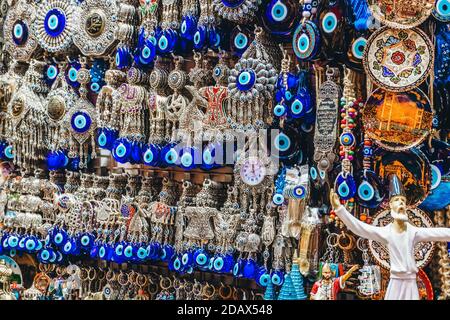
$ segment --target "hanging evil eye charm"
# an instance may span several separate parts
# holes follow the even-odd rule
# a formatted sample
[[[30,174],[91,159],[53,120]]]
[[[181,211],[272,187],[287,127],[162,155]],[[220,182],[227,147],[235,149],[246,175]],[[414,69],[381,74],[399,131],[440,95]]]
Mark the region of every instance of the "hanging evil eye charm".
[[[160,149],[161,149],[158,145],[154,144],[150,144],[143,147],[142,156],[143,163],[148,166],[156,167],[159,165],[160,161]]]
[[[195,50],[199,51],[205,48],[207,44],[208,37],[208,33],[207,28],[205,25],[198,25],[193,38],[193,45]]]
[[[126,47],[119,47],[117,50],[115,58],[115,62],[118,69],[125,69],[131,67],[133,60],[133,56],[131,51],[130,48]]]
[[[271,273],[271,280],[273,284],[273,285],[280,286],[284,283],[284,273],[280,270],[276,270]]]
[[[219,30],[214,27],[208,27],[207,31],[208,33],[208,47],[213,50],[217,51],[220,47],[222,38],[221,33]]]
[[[50,88],[56,79],[59,73],[59,70],[57,65],[55,64],[46,65],[46,66],[44,70],[44,80]]]
[[[176,32],[171,29],[167,29],[167,30],[160,31],[157,36],[157,44],[156,48],[158,54],[163,55],[173,52],[175,47],[177,44],[177,40],[178,36],[177,36]]]
[[[367,43],[367,38],[363,36],[356,36],[352,41],[347,52],[347,56],[348,60],[350,63],[350,67],[361,68],[362,64],[362,60],[364,55],[364,51],[366,47]]]
[[[223,162],[223,146],[220,142],[214,143],[211,142],[203,148],[202,157],[202,161],[201,168],[205,170],[211,170],[211,169],[219,167]]]
[[[225,260],[223,255],[216,255],[214,258],[213,265],[213,269],[214,271],[219,273],[223,272],[223,270],[225,266]]]
[[[60,247],[66,242],[68,237],[66,232],[62,229],[57,229],[53,234],[53,238],[52,240],[55,245],[59,247]]]
[[[295,54],[299,60],[312,60],[316,55],[320,46],[320,33],[316,25],[311,21],[306,21],[305,24],[299,24],[294,34],[292,43],[293,49]]]
[[[120,242],[116,244],[115,244],[113,248],[113,258],[116,263],[122,263],[123,261],[124,243],[125,242]]]
[[[19,241],[19,237],[15,235],[10,235],[8,238],[8,247],[12,249],[14,249],[18,247]]]
[[[241,91],[247,91],[251,89],[252,89],[255,84],[256,80],[256,75],[254,70],[252,69],[243,69],[238,75],[236,83],[237,88]]]
[[[125,245],[123,251],[123,256],[125,261],[132,261],[135,259],[133,259],[136,253],[136,249],[133,245],[129,243],[130,244]]]
[[[257,273],[256,280],[259,286],[266,287],[271,281],[271,277],[266,268],[262,266],[258,269]]]
[[[107,128],[99,128],[97,131],[97,139],[96,137],[97,144],[100,148],[108,150],[112,150],[114,142],[117,139],[118,135],[118,131],[113,129]]]
[[[145,67],[146,67],[150,66],[153,62],[156,56],[156,48],[154,44],[150,41],[149,40],[145,40],[141,47],[137,48],[135,53],[134,60],[138,66]]]
[[[273,195],[272,200],[273,203],[278,206],[282,205],[284,203],[285,199],[283,195],[284,194],[278,193],[277,193]]]
[[[430,190],[433,190],[437,188],[441,182],[442,178],[442,173],[441,169],[437,166],[433,164],[430,165],[431,171],[431,183]]]
[[[362,170],[356,174],[355,179],[357,186],[356,199],[359,204],[364,207],[373,209],[378,207],[384,200],[385,194],[383,186],[377,174],[370,170]]]
[[[175,166],[179,161],[179,153],[175,144],[168,144],[162,149],[161,153],[161,157],[164,165],[167,166]]]
[[[39,252],[38,257],[39,261],[43,263],[48,263],[53,259],[54,255],[54,253],[52,249],[50,248],[45,248]]]
[[[288,108],[287,107],[284,103],[279,103],[274,107],[273,112],[274,116],[278,117],[282,117],[286,115],[287,113]]]
[[[71,125],[73,130],[78,133],[81,134],[85,133],[90,130],[92,122],[91,117],[87,112],[81,111],[77,111],[72,115],[71,120]]]
[[[341,200],[348,200],[354,197],[356,193],[356,189],[357,190],[355,181],[353,177],[349,172],[345,175],[341,172],[337,177],[335,183],[335,189]]]
[[[94,240],[93,234],[85,233],[81,235],[79,239],[79,243],[81,248],[86,250],[90,250],[91,246],[92,247]]]
[[[450,1],[448,0],[437,0],[435,4],[435,7],[432,12],[433,16],[438,20],[442,22],[446,23],[450,22]]]
[[[130,144],[130,156],[129,161],[132,165],[133,164],[141,163],[142,149],[142,143],[138,141],[132,141]]]
[[[299,143],[300,135],[298,131],[291,126],[284,126],[283,130],[279,130],[271,139],[271,154],[279,159],[288,161],[294,159],[299,154],[300,150]]]
[[[163,246],[161,250],[160,259],[163,261],[170,261],[175,252],[175,251],[173,247],[174,246],[168,245],[167,244]]]
[[[34,252],[37,247],[37,244],[38,240],[34,237],[28,237],[24,238],[24,249],[28,251],[29,252]]]
[[[240,56],[244,53],[250,44],[253,40],[253,33],[249,28],[245,28],[245,27],[240,26],[235,28],[234,28],[232,32],[231,31],[230,42],[230,46],[231,50],[235,55]]]
[[[263,26],[274,36],[280,40],[285,41],[289,41],[291,33],[298,21],[298,2],[291,0],[272,0],[266,5],[263,17]]]
[[[14,24],[14,25],[12,29],[12,38],[14,42],[17,46],[21,46],[25,44],[26,44],[27,41],[29,36],[29,30],[27,24],[20,20],[17,20]]]
[[[136,247],[136,259],[138,262],[142,262],[146,260],[147,258],[147,251],[143,244],[142,244]]]
[[[338,25],[340,17],[338,13],[334,10],[329,10],[331,11],[324,12],[321,16],[321,23],[320,23],[322,31],[327,34],[329,34],[333,33],[336,29]]]
[[[185,268],[186,269],[190,267],[194,264],[194,259],[193,254],[191,251],[187,251],[189,252],[185,252],[181,257],[181,261],[184,269]]]
[[[57,37],[58,36],[63,32],[65,27],[66,27],[66,16],[64,12],[58,8],[53,8],[47,12],[44,22],[45,29],[47,33],[48,34],[53,37]]]
[[[72,61],[74,62],[70,62],[69,67],[66,69],[65,74],[66,82],[71,86],[74,88],[79,88],[80,86],[80,84],[77,79],[78,74],[78,70],[81,68],[81,64],[77,61]]]
[[[7,161],[13,160],[14,158],[14,150],[12,145],[6,145],[3,149],[1,154],[1,158]]]
[[[192,41],[194,37],[194,35],[197,30],[197,19],[196,17],[189,14],[183,16],[181,21],[180,34],[180,38]]]
[[[181,149],[179,153],[179,157],[180,167],[186,170],[190,170],[195,168],[197,167],[196,163],[199,163],[199,153],[197,148],[191,147],[185,147]]]
[[[194,261],[196,266],[200,268],[204,268],[207,267],[209,261],[209,257],[207,253],[204,249],[196,249],[194,253]]]
[[[171,262],[169,264],[169,270],[178,272],[182,269],[182,265],[181,260],[179,255],[174,255]]]
[[[112,155],[117,162],[121,163],[125,163],[129,162],[131,151],[131,145],[127,138],[121,138],[119,139],[118,139],[114,142],[112,151]]]
[[[342,133],[340,137],[340,143],[345,147],[350,147],[354,145],[355,143],[355,138],[353,134],[349,132],[344,132],[346,133]]]
[[[60,169],[65,167],[68,163],[68,159],[67,155],[64,151],[60,150],[56,150],[58,151],[49,151],[46,157],[47,165],[48,170],[52,171]]]

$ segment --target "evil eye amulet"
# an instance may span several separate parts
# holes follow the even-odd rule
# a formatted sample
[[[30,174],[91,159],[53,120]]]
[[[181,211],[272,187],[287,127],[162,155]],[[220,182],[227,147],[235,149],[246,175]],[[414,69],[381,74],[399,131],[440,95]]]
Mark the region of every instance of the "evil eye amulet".
[[[341,172],[336,179],[335,184],[335,189],[341,200],[348,200],[354,197],[357,189],[355,181],[352,175],[348,173],[344,178],[344,176]]]
[[[71,125],[74,131],[78,133],[84,133],[88,131],[91,127],[92,121],[90,115],[87,113],[82,111],[78,111],[73,114],[71,120]]]
[[[180,31],[180,37],[187,40],[193,40],[195,32],[196,32],[197,28],[197,18],[191,15],[186,15],[182,17]]]
[[[167,166],[174,166],[178,163],[179,159],[177,149],[174,144],[168,144],[162,149],[161,153],[161,157],[163,161],[163,164]]]
[[[112,149],[114,141],[118,138],[118,132],[119,131],[108,128],[99,128],[97,131],[97,137],[96,141],[98,146],[103,149],[110,150]]]
[[[28,25],[23,22],[24,21],[19,20],[17,21],[16,21],[12,29],[12,38],[14,42],[17,46],[20,46],[25,45],[28,39],[29,33]]]
[[[142,143],[137,141],[132,141],[130,144],[130,149],[131,147],[129,162],[132,164],[140,163],[141,162],[142,148]]]
[[[343,146],[348,147],[350,147],[354,145],[355,143],[355,138],[352,133],[346,132],[348,133],[342,133],[340,137],[340,142]]]
[[[139,65],[143,66],[147,66],[151,64],[154,60],[156,56],[156,47],[151,41],[147,40],[144,43],[143,47],[142,47],[137,50],[137,54],[135,56],[135,62]]]
[[[123,69],[131,67],[133,59],[133,57],[129,48],[125,47],[121,47],[117,49],[117,50],[115,58],[115,62],[118,69]]]
[[[131,145],[129,141],[126,139],[122,138],[116,140],[113,145],[112,153],[113,157],[117,162],[121,163],[125,163],[129,162],[131,151]]]
[[[273,285],[280,286],[283,284],[284,280],[284,275],[282,271],[278,270],[271,273],[271,280],[273,284]]]
[[[201,25],[197,26],[197,29],[194,34],[193,41],[193,45],[195,50],[201,50],[206,47],[208,40],[208,32],[207,27],[203,25]]]
[[[160,149],[161,149],[158,145],[154,144],[150,144],[143,147],[142,156],[143,163],[148,166],[157,167],[160,161]]]
[[[178,36],[175,31],[171,30],[173,29],[169,29],[167,30],[161,31],[158,33],[157,42],[157,46],[156,46],[158,54],[164,55],[173,52],[178,40]]]
[[[208,47],[211,49],[215,50],[219,49],[219,48],[221,44],[221,38],[222,40],[221,34],[217,28],[211,27],[212,28],[208,28]]]
[[[237,55],[240,56],[243,54],[253,40],[252,35],[253,33],[247,28],[239,27],[241,28],[235,28],[232,32],[230,38],[230,47],[232,52]]]
[[[208,265],[209,259],[208,255],[206,251],[202,249],[197,249],[194,253],[194,261],[197,267],[203,268],[204,267]]]
[[[286,126],[282,131],[280,130],[272,139],[271,143],[271,147],[272,155],[280,159],[284,160],[288,160],[292,159],[298,155],[300,151],[299,144],[298,144],[300,136],[297,130],[290,126]]]
[[[217,164],[218,160],[222,160],[218,158],[220,158],[221,154],[222,156],[224,155],[219,153],[224,151],[222,150],[223,146],[219,143],[210,143],[203,148],[202,157],[202,161],[201,168],[205,170],[210,170],[214,168],[219,167],[219,164]]]
[[[271,281],[271,277],[266,268],[264,267],[260,267],[257,273],[257,275],[256,280],[259,286],[266,287]]]
[[[252,89],[255,84],[256,80],[256,75],[253,69],[246,69],[242,71],[238,74],[236,86],[241,91],[248,91],[248,90]]]
[[[57,65],[49,64],[51,65],[47,65],[44,70],[44,78],[46,83],[50,86],[53,84],[57,77],[59,73],[59,71]]]
[[[356,200],[361,206],[372,209],[377,208],[383,201],[385,197],[385,194],[383,186],[377,174],[370,170],[362,170],[356,174],[355,179],[357,185]]]
[[[284,41],[284,40],[288,41],[290,37],[292,31],[298,19],[298,4],[296,1],[288,0],[271,0],[267,5],[264,12],[263,19],[263,26],[274,36]]]
[[[257,266],[256,262],[252,259],[248,259],[243,267],[243,277],[250,279],[254,279],[256,273],[257,267]]]
[[[306,21],[304,25],[300,24],[299,25],[294,33],[292,45],[295,54],[299,60],[312,60],[316,55],[320,46],[320,33],[316,25],[311,21]]]
[[[44,22],[44,26],[46,33],[52,37],[56,37],[60,35],[64,30],[66,26],[66,17],[64,12],[58,8],[53,8],[47,12]]]
[[[190,170],[194,168],[198,166],[195,164],[199,162],[199,157],[200,157],[198,149],[197,149],[193,147],[185,147],[180,150],[179,157],[180,167],[186,170]]]
[[[81,85],[80,84],[77,79],[78,75],[78,71],[81,67],[81,65],[77,62],[73,62],[75,63],[71,63],[69,67],[66,71],[65,76],[67,83],[71,86],[75,88],[77,88]]]
[[[170,261],[175,252],[174,248],[170,245],[164,245],[164,246],[161,250],[160,259],[163,261]]]
[[[438,20],[442,22],[450,22],[450,1],[448,0],[437,0],[435,4],[435,7],[432,12],[433,16]]]

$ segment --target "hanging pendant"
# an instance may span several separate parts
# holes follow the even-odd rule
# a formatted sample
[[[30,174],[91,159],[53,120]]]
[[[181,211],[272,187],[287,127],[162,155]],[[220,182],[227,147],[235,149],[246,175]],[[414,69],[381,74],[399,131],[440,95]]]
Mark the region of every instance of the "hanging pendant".
[[[340,173],[336,179],[335,184],[335,189],[341,200],[348,200],[354,197],[357,189],[355,181],[352,175],[349,173],[346,174]]]
[[[438,20],[446,23],[450,22],[450,1],[448,0],[438,0],[435,2],[435,6],[432,12],[432,15]]]
[[[298,2],[291,0],[272,0],[266,5],[262,21],[264,26],[266,30],[279,39],[283,41],[289,41],[291,35],[295,25],[298,23]]]
[[[311,21],[307,21],[303,24],[299,24],[293,35],[292,46],[295,54],[299,60],[306,60],[306,61],[314,59],[319,50],[320,44],[320,32],[315,23]]]
[[[358,203],[362,206],[367,208],[374,209],[378,207],[384,201],[385,195],[384,188],[377,174],[370,170],[361,170],[355,177],[356,183],[358,186],[356,194],[356,199]]]

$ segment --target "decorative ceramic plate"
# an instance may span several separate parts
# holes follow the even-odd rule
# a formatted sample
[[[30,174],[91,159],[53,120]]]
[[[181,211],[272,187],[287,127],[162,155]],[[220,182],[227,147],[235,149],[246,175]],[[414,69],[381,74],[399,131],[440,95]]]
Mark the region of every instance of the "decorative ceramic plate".
[[[407,205],[412,206],[417,206],[425,199],[430,191],[431,185],[430,180],[431,174],[430,163],[424,154],[419,150],[415,148],[402,152],[393,152],[387,151],[381,148],[377,148],[374,152],[374,170],[376,174],[386,180],[389,174],[395,173],[401,180],[407,195]]]
[[[374,83],[387,90],[397,92],[407,91],[420,85],[427,77],[433,65],[434,47],[427,35],[419,29],[415,28],[407,30],[392,29],[385,27],[374,32],[368,40],[364,53],[363,62],[366,72]]]
[[[433,242],[420,242],[415,245],[415,259],[418,268],[423,268],[429,263],[432,257],[435,246]],[[377,263],[382,267],[388,270],[390,269],[389,251],[384,245],[372,240],[369,240],[369,251]],[[418,227],[426,227],[428,228],[433,227],[433,223],[426,213],[416,208],[407,210],[410,224],[411,223]],[[385,226],[392,222],[392,217],[390,214],[390,209],[387,209],[376,214],[373,219],[372,225],[379,226]]]
[[[400,29],[408,29],[420,25],[430,16],[433,9],[435,0],[369,0],[369,7],[374,17],[386,25],[393,28]]]
[[[385,149],[392,151],[401,151],[409,149],[422,143],[429,134],[432,128],[433,113],[429,99],[421,90],[417,88],[407,92],[400,93],[390,92],[380,88],[373,92],[367,101],[362,111],[362,118],[365,130],[369,138],[373,139],[377,144]]]

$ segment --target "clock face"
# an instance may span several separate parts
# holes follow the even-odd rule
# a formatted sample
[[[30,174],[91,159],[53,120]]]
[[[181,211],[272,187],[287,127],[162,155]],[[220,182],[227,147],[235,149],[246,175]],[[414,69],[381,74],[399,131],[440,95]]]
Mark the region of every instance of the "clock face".
[[[257,157],[252,157],[246,160],[245,160],[240,170],[240,175],[243,182],[251,186],[255,186],[261,183],[264,179],[266,175],[266,169],[262,162]]]

